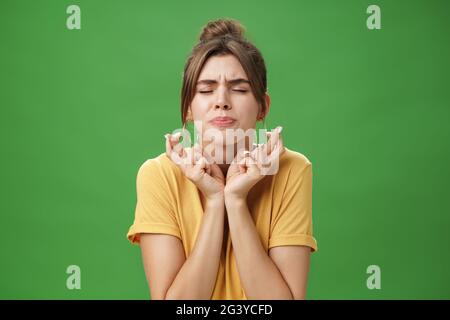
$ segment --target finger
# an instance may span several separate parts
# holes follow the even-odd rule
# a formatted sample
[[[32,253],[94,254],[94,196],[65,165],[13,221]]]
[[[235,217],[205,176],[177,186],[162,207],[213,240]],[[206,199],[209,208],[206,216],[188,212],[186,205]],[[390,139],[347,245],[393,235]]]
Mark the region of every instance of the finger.
[[[194,163],[194,167],[196,170],[205,171],[206,171],[207,166],[206,159],[203,157],[199,159],[199,160],[195,165]]]
[[[169,138],[170,134],[166,134],[165,136],[164,134],[165,140],[166,150],[166,154],[169,158],[170,157],[172,150],[172,144],[171,146],[170,140]]]
[[[279,126],[273,130],[271,136],[269,147],[269,154],[271,153],[277,144],[281,136],[281,132],[283,128],[280,126]]]
[[[172,140],[172,136],[171,134],[167,134],[165,135],[166,141],[166,155],[175,162],[177,162],[180,158],[178,154],[173,150],[173,145],[171,141]],[[176,154],[179,157],[175,157]]]
[[[266,144],[266,151],[268,155],[271,154],[275,144],[277,140],[277,132],[275,129],[268,133],[268,136],[269,138]]]
[[[193,147],[193,149],[197,152],[202,153],[202,151],[201,146],[197,143],[195,143]]]
[[[276,144],[273,147],[272,153],[276,153],[277,155],[281,155],[284,151],[284,143],[281,134],[278,135],[278,140]]]
[[[172,135],[171,136],[171,140],[175,142],[178,142],[180,140],[181,136],[181,132],[178,132]]]
[[[252,153],[250,153],[253,158],[256,159],[257,162],[258,160],[259,153],[261,149],[261,147],[256,147],[258,148],[254,148],[251,152]]]
[[[281,133],[279,137],[279,141],[278,143],[280,147],[280,155],[285,151],[283,137],[282,139]]]
[[[214,164],[212,164],[208,166],[210,170],[210,173],[209,173],[212,177],[216,177],[223,178],[223,173],[218,165]]]
[[[265,157],[269,154],[268,149],[268,143],[265,143],[262,147],[262,152],[263,152]]]
[[[280,140],[278,144],[277,144],[272,152],[268,157],[268,161],[267,164],[270,164],[271,167],[275,162],[275,161],[279,161],[281,155],[284,151],[284,146],[282,140]]]
[[[261,144],[253,143],[251,150],[252,152],[257,149],[261,146]]]
[[[187,165],[193,165],[194,163],[193,151],[194,152],[192,148],[186,148],[188,149],[184,149],[185,154],[186,152],[185,163]]]
[[[275,147],[278,142],[279,138],[279,132],[278,130],[279,126],[272,131],[269,147],[269,153],[270,155],[273,151]]]
[[[242,160],[248,156],[248,155],[252,153],[250,151],[245,149],[241,149],[237,154],[237,156],[236,154],[237,159]]]
[[[247,173],[248,171],[253,172],[258,172],[260,171],[259,168],[256,163],[255,159],[249,153],[249,155],[245,157],[245,165],[247,168]]]
[[[261,169],[266,161],[267,161],[267,157],[266,148],[265,150],[264,146],[260,146],[259,148],[254,151],[254,153],[252,153],[252,156],[255,160],[256,161],[256,165]]]
[[[283,140],[280,134],[279,134],[279,138],[277,143],[274,145],[274,149],[272,150],[271,154],[265,156],[264,166],[262,170],[262,174],[267,175],[265,174],[271,175],[276,174],[278,171],[280,159],[281,155],[283,154],[285,150]],[[282,128],[280,127],[279,131],[277,132],[280,133]]]
[[[169,134],[165,135],[168,136],[170,142],[172,147],[173,148],[176,143],[179,142],[180,138],[181,138],[181,134],[179,133],[175,133],[177,134]]]
[[[203,155],[201,156],[205,157],[205,160],[206,158],[208,164],[211,165],[215,163],[214,159],[207,153],[205,152],[201,154]]]
[[[206,159],[208,164],[212,163],[213,161],[211,157],[207,153],[203,151],[202,145],[198,143],[197,142],[194,146],[194,148],[196,151],[196,153],[202,157],[206,157],[204,158]]]
[[[180,143],[179,145],[179,142],[181,138],[181,134],[179,131],[178,133],[171,135],[173,134],[168,134],[170,145],[171,143],[172,150],[173,150],[179,154],[181,156],[183,155],[182,151],[182,147]]]
[[[180,142],[175,142],[172,140],[173,149],[180,157],[184,157],[186,156],[186,152],[184,148],[183,147]]]
[[[240,173],[245,173],[246,170],[245,159],[248,152],[247,150],[239,150],[236,155],[236,156],[233,161],[232,164],[234,164],[238,166]]]
[[[264,144],[265,150],[267,154],[270,154],[270,150],[272,149],[270,149],[271,137],[272,133],[270,132],[266,132],[266,143]]]
[[[197,151],[194,150],[194,164],[198,162],[203,156]]]
[[[251,170],[256,170],[258,169],[257,165],[257,161],[255,159],[252,155],[252,153],[248,151],[244,151],[243,156],[243,157],[240,161],[240,166],[239,166],[241,174],[242,173],[246,172],[250,169]]]
[[[241,150],[238,150],[231,164],[234,165],[239,164],[240,160],[242,159],[243,155]]]
[[[203,156],[201,148],[198,143],[193,146],[194,154],[194,161],[196,162]]]
[[[247,158],[249,158],[251,153],[247,150],[245,150],[241,153],[238,164],[244,165],[246,164]]]
[[[181,153],[182,155],[174,150],[174,148],[172,142],[174,140],[172,135],[171,134],[167,134],[165,135],[166,141],[166,154],[172,161],[178,165],[184,165],[183,162],[184,161],[183,158],[184,153]]]

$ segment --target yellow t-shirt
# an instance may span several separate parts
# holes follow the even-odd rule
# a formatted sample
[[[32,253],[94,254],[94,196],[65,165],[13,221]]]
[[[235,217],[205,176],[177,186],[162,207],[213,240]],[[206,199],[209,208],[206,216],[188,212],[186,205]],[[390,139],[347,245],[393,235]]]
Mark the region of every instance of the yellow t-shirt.
[[[252,215],[259,235],[266,252],[273,247],[287,245],[298,245],[309,246],[312,252],[317,251],[317,243],[313,236],[312,213],[312,164],[303,154],[287,149],[279,159],[279,169],[276,175],[266,176],[255,185],[250,191],[247,198],[248,208]],[[138,171],[137,180],[137,202],[134,223],[130,228],[127,237],[132,243],[139,244],[140,238],[140,233],[160,233],[175,236],[182,241],[186,258],[192,251],[195,243],[196,235],[201,225],[203,210],[198,189],[164,153],[155,158],[145,161]],[[241,284],[229,233],[228,231],[225,259],[221,260],[212,299],[247,299]]]

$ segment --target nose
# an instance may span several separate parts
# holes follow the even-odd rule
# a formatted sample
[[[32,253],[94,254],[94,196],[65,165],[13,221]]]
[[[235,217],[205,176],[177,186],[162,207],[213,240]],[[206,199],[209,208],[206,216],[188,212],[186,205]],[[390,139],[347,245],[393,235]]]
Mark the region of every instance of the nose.
[[[231,105],[229,100],[228,99],[228,95],[226,91],[227,90],[221,90],[219,89],[217,93],[217,96],[216,101],[214,105],[214,109],[230,110],[231,109]]]
[[[225,103],[216,103],[215,105],[215,109],[230,110],[231,108],[231,106],[229,104]]]

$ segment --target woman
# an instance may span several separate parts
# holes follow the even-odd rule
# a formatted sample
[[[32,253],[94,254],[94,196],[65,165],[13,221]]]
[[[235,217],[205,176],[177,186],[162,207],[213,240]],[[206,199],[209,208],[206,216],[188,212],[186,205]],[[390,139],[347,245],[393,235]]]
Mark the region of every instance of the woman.
[[[255,130],[257,121],[263,121],[269,112],[270,102],[267,87],[265,62],[258,49],[243,37],[243,28],[236,20],[220,19],[207,23],[185,66],[182,90],[182,123],[193,121],[199,134],[198,142],[193,147],[181,145],[179,134],[165,136],[166,152],[145,162],[139,170],[137,178],[137,202],[134,222],[127,235],[130,241],[141,246],[144,267],[152,299],[305,299],[310,253],[318,249],[312,233],[312,164],[303,154],[284,148],[281,136],[281,126],[268,133],[267,143],[255,145],[249,136],[232,136],[228,139],[227,132]],[[264,174],[263,162],[276,171]]]

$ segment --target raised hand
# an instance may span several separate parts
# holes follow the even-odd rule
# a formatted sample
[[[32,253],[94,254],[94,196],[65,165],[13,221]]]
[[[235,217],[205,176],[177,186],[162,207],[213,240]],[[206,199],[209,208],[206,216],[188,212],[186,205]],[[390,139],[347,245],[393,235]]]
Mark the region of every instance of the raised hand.
[[[221,170],[205,152],[204,154],[198,144],[188,148],[183,148],[180,142],[181,134],[178,133],[174,135],[169,134],[165,135],[166,141],[166,155],[177,165],[188,179],[192,181],[202,193],[207,200],[212,200],[218,198],[223,198],[225,179]]]
[[[242,151],[238,153],[229,168],[227,173],[225,189],[225,196],[240,199],[246,199],[248,193],[254,185],[266,175],[272,175],[276,173],[279,165],[279,158],[284,151],[284,147],[281,135],[282,126],[277,128],[268,133],[268,139],[266,143],[257,146],[251,151]]]

